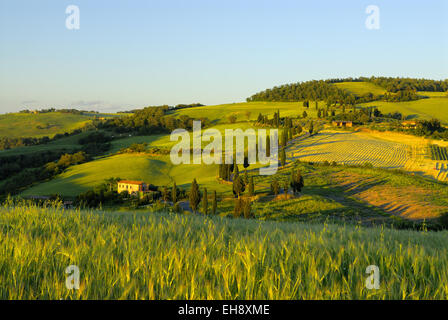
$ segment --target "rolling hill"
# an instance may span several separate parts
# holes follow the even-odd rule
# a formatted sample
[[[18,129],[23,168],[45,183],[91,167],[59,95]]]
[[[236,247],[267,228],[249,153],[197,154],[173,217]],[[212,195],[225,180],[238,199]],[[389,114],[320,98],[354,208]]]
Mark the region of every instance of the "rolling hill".
[[[344,82],[334,83],[335,86],[341,89],[346,90],[354,94],[359,95],[363,95],[369,93],[371,93],[375,95],[381,95],[385,93],[386,91],[385,89],[375,84],[369,82],[365,82],[363,81],[361,82]]]
[[[80,128],[91,121],[93,118],[93,114],[89,115],[85,115],[57,112],[50,112],[37,114],[29,113],[12,113],[0,115],[0,136],[6,136],[10,138],[23,137],[41,137],[46,136],[53,137],[55,134],[68,132]]]
[[[405,115],[409,119],[422,119],[429,120],[433,118],[441,120],[444,124],[448,124],[448,95],[441,93],[430,93],[430,98],[404,102],[395,102],[375,101],[359,105],[361,106],[376,106],[383,113],[392,113],[397,111]],[[429,94],[425,92],[421,93],[425,95]]]

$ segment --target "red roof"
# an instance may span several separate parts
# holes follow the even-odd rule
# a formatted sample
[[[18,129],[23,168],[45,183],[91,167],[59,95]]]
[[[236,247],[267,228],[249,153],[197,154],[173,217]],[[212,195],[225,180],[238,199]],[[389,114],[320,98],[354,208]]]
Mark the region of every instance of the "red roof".
[[[144,182],[142,181],[134,181],[126,180],[122,180],[117,183],[120,183],[125,184],[140,185],[144,184]]]

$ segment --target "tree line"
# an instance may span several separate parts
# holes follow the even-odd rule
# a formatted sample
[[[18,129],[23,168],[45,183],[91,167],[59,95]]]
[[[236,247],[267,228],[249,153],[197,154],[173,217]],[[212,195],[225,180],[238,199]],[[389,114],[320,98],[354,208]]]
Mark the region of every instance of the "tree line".
[[[315,80],[282,85],[259,92],[246,99],[248,102],[259,101],[290,101],[315,100],[325,101],[329,104],[351,105],[378,100],[393,101],[409,101],[419,99],[424,97],[417,94],[416,91],[437,91],[442,92],[448,90],[448,80],[439,81],[423,79],[401,78],[373,77],[367,78],[362,77],[358,78],[333,79],[323,80]],[[362,81],[371,82],[386,89],[387,93],[384,95],[376,95],[372,93],[368,93],[361,95],[356,95],[332,85],[335,83],[342,82],[360,82]]]
[[[165,106],[149,107],[140,110],[136,110],[134,114],[127,116],[111,118],[97,123],[97,128],[112,130],[118,133],[127,133],[132,132],[139,135],[145,135],[169,133],[175,129],[180,128],[191,130],[193,126],[193,120],[201,120],[204,128],[210,124],[209,119],[205,117],[200,119],[192,118],[186,115],[181,115],[177,117],[169,115],[171,108],[165,104]]]

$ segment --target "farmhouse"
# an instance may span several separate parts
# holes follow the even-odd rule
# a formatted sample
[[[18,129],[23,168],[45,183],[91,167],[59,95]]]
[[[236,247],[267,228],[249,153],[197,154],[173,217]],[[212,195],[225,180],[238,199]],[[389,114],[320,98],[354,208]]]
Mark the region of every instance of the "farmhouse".
[[[148,189],[146,184],[142,181],[140,181],[122,180],[118,182],[118,193],[122,193],[120,192],[126,191],[130,194],[133,193],[144,192]]]
[[[403,121],[401,124],[402,127],[405,128],[409,129],[416,128],[417,124],[417,122],[412,120],[407,120],[409,121]]]
[[[338,121],[333,121],[332,124],[333,126],[342,127],[352,127],[353,125],[352,121],[342,121],[336,120]]]

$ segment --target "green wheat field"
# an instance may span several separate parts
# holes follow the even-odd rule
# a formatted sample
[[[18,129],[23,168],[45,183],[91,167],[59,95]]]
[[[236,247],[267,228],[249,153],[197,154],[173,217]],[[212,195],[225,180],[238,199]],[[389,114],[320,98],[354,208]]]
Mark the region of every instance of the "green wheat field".
[[[448,295],[448,231],[439,232],[384,230],[379,227],[364,228],[355,226],[275,222],[176,214],[168,211],[159,213],[107,213],[99,211],[65,210],[56,204],[42,208],[24,203],[6,203],[0,210],[0,299],[446,299]],[[366,267],[370,265],[378,265],[380,272],[380,290],[366,290]],[[80,268],[80,290],[67,290],[65,268],[74,264]]]

